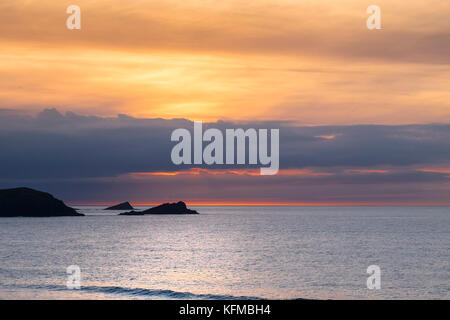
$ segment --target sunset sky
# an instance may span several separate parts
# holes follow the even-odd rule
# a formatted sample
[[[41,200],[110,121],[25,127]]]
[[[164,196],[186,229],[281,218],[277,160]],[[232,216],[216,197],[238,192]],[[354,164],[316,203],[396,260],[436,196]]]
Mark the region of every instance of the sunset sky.
[[[254,1],[162,0],[72,0],[10,0],[0,2],[0,164],[0,187],[30,186],[50,191],[72,203],[112,203],[119,200],[152,203],[180,198],[195,203],[344,203],[450,204],[450,6],[449,0],[379,0],[375,2],[360,0],[260,0]],[[252,173],[253,168],[177,168],[166,164],[170,159],[170,129],[189,126],[194,119],[217,125],[243,123],[248,126],[280,128],[281,173],[273,177],[260,177]],[[367,30],[367,7],[373,3],[381,8],[382,30]],[[71,3],[81,7],[81,30],[68,30],[66,9]],[[109,159],[93,154],[103,147]],[[120,156],[116,143],[128,152]],[[105,166],[99,159],[113,163]]]

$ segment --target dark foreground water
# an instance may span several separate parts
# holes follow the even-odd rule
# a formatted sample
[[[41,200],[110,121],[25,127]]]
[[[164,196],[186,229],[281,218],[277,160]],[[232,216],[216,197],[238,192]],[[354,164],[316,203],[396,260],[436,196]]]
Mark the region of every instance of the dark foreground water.
[[[450,208],[444,207],[195,207],[202,214],[187,216],[116,216],[117,212],[106,212],[97,207],[79,207],[86,217],[36,218],[0,218],[0,298],[50,299],[73,298],[96,299],[210,299],[259,298],[291,299],[300,298],[339,299],[343,298],[384,299],[450,299]],[[381,290],[369,290],[366,285],[368,265],[378,265],[381,269]],[[81,270],[81,290],[68,290],[66,268],[70,265],[78,265]]]

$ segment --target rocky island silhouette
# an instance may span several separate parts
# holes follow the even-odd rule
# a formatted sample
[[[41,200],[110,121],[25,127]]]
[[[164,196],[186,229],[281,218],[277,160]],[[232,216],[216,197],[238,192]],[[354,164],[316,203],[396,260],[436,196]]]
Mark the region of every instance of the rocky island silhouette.
[[[83,214],[79,213],[74,209],[68,206],[62,201],[55,198],[49,193],[39,191],[29,188],[22,187],[20,188],[6,189],[0,190],[0,217],[47,217],[70,216],[84,216]]]
[[[84,214],[78,213],[77,210],[68,206],[62,201],[53,197],[51,194],[25,187],[0,190],[0,217],[51,217],[74,216],[84,216]],[[199,214],[194,210],[188,209],[186,204],[182,201],[171,203],[165,203],[155,207],[142,211],[135,211],[129,202],[124,202],[114,206],[109,207],[103,210],[132,210],[118,215],[132,216],[137,215],[165,214],[169,215],[192,214]]]
[[[165,203],[155,207],[153,207],[143,211],[133,211],[121,213],[119,215],[131,216],[134,215],[153,215],[157,214],[161,215],[182,214],[198,214],[198,212],[194,210],[188,209],[186,205],[183,201],[181,201],[174,203]]]
[[[112,206],[109,207],[104,209],[105,210],[134,210],[133,206],[127,201],[128,202],[125,202]]]

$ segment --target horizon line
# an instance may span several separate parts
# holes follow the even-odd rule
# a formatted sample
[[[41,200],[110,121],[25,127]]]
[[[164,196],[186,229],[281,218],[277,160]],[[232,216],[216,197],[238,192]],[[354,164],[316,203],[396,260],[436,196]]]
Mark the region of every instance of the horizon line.
[[[190,206],[291,206],[318,207],[322,206],[325,207],[340,207],[349,206],[353,207],[370,206],[390,206],[394,207],[398,206],[423,207],[431,206],[435,207],[444,206],[442,207],[450,206],[450,203],[421,203],[405,202],[401,203],[377,202],[370,203],[346,202],[331,202],[327,203],[315,202],[194,202],[183,201]],[[72,202],[68,201],[67,204],[71,206],[105,206],[107,207],[119,204],[125,201],[98,203],[92,203]],[[164,203],[177,202],[176,200],[170,201],[156,202],[137,202],[127,201],[133,206],[157,206]]]

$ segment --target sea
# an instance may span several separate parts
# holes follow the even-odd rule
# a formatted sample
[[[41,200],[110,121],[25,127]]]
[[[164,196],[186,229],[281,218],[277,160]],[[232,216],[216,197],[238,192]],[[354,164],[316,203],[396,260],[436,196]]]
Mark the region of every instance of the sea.
[[[85,217],[19,218],[0,218],[0,299],[441,299],[450,299],[450,207],[385,207],[379,206],[341,207],[297,206],[192,206],[200,215],[172,215],[118,216],[119,211],[104,211],[103,207],[79,206],[79,210]]]

